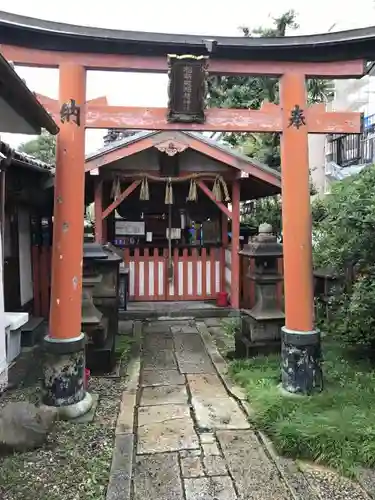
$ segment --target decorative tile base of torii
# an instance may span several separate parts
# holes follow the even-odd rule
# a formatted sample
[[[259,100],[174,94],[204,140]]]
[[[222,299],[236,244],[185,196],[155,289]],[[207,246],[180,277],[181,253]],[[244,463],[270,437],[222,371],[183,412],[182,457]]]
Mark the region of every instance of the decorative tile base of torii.
[[[57,144],[57,163],[56,167],[50,332],[46,340],[47,349],[53,353],[48,374],[55,373],[55,384],[50,380],[49,388],[58,387],[60,397],[49,393],[55,406],[74,406],[78,413],[86,411],[90,405],[90,399],[82,388],[82,357],[75,353],[82,353],[84,348],[81,332],[81,306],[85,153],[85,128],[124,128],[144,130],[179,130],[249,132],[281,132],[282,190],[285,309],[286,324],[282,333],[282,385],[287,392],[307,394],[322,388],[322,377],[320,363],[320,336],[314,325],[311,223],[308,152],[308,133],[360,133],[362,116],[358,113],[340,113],[326,112],[323,104],[307,107],[305,83],[307,77],[336,78],[360,78],[364,73],[364,61],[359,53],[359,60],[333,62],[337,52],[333,51],[329,62],[324,60],[333,45],[331,39],[323,52],[316,44],[316,38],[303,37],[303,44],[298,44],[296,36],[288,46],[288,38],[283,38],[274,54],[281,54],[279,60],[273,60],[264,47],[270,40],[238,38],[234,39],[218,38],[208,45],[193,37],[173,40],[172,34],[162,40],[164,35],[136,34],[152,42],[148,50],[143,49],[143,42],[137,45],[138,55],[126,55],[127,40],[119,41],[117,32],[112,33],[116,42],[123,44],[123,54],[101,53],[92,47],[104,36],[99,29],[86,33],[87,29],[60,25],[51,25],[51,33],[46,33],[46,21],[34,20],[31,30],[30,45],[36,36],[43,36],[43,50],[5,45],[1,47],[4,56],[18,64],[59,68],[59,107],[52,106],[51,113],[57,115],[61,128]],[[211,54],[208,69],[211,74],[240,75],[270,75],[280,78],[280,105],[266,104],[258,110],[208,109],[204,123],[183,124],[167,122],[168,110],[163,108],[133,108],[86,102],[86,70],[90,69],[156,72],[167,70],[167,53],[197,51],[197,44],[202,44],[201,52],[214,47],[216,51]],[[70,354],[72,362],[69,380],[61,376],[59,352],[63,358]],[[316,47],[310,61],[301,62],[306,45]],[[232,242],[236,253],[239,247],[239,228],[234,228]],[[345,43],[339,47],[341,56],[346,52]],[[102,44],[111,37],[106,29]],[[93,48],[89,55],[81,43]],[[234,296],[231,301],[238,306],[238,297]],[[258,55],[256,60],[249,60],[256,51]],[[63,387],[69,385],[65,399]],[[243,56],[247,49],[249,54],[248,61]],[[348,33],[346,43],[353,43]],[[93,45],[87,45],[87,41],[91,36]],[[232,202],[239,204],[239,197]],[[231,291],[238,295],[238,288]],[[68,33],[74,33],[70,41]],[[60,42],[61,50],[55,50]],[[23,18],[20,26],[26,24]]]

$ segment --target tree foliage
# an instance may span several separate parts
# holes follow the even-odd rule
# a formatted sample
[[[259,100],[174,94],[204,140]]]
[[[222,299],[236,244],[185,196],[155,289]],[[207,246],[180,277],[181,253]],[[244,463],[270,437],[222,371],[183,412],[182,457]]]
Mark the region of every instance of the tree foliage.
[[[369,264],[375,261],[375,240],[374,236],[375,226],[375,166],[370,166],[354,176],[333,184],[331,193],[319,201],[320,220],[316,221],[314,227],[318,239],[316,247],[315,261],[318,266],[329,266],[339,273],[345,269],[348,263],[355,265],[359,272],[366,270]]]
[[[209,79],[209,97],[208,102],[211,107],[221,107],[243,109],[259,109],[264,101],[279,103],[279,79],[270,77],[248,77],[214,76]],[[255,157],[259,160],[274,168],[280,169],[280,145],[279,134],[275,133],[225,133],[223,137],[225,141],[232,145],[240,147],[245,154],[251,157]],[[297,14],[293,9],[278,17],[273,18],[273,24],[270,28],[260,27],[252,30],[248,27],[242,27],[241,31],[245,37],[284,37],[288,30],[298,29]],[[333,87],[331,82],[319,79],[312,79],[307,82],[308,99],[310,103],[325,102],[332,93]]]
[[[264,223],[268,223],[272,225],[273,231],[280,238],[282,234],[282,221],[281,200],[281,196],[271,196],[252,202],[252,208],[251,213],[242,217],[242,222],[254,228],[258,229],[260,224]]]
[[[209,97],[208,102],[211,107],[217,107],[243,109],[260,109],[262,103],[266,101],[279,104],[279,79],[270,77],[213,76],[209,81]],[[222,137],[225,142],[239,149],[248,156],[255,158],[273,168],[280,170],[280,137],[278,133],[224,133]],[[275,196],[268,199],[258,200],[253,203],[253,209],[251,214],[243,217],[244,222],[256,227],[263,222],[267,222],[272,225],[276,234],[281,235],[282,231],[281,202],[280,196]],[[274,17],[272,27],[259,27],[253,30],[246,26],[240,28],[245,37],[285,37],[288,30],[294,30],[298,28],[297,15],[294,10],[289,10],[279,17]],[[313,79],[307,81],[307,94],[309,103],[325,102],[332,95],[333,87],[332,82],[319,79]],[[311,184],[311,194],[315,194],[314,188]]]
[[[36,138],[21,144],[18,148],[19,151],[30,155],[39,160],[49,164],[55,164],[56,148],[56,136],[51,136],[47,131],[42,131],[42,134]],[[104,145],[106,145],[136,134],[136,130],[109,129],[103,139]]]
[[[316,266],[327,268],[341,276],[348,276],[348,269],[352,271],[350,274],[353,281],[348,282],[344,293],[334,299],[332,304],[333,312],[332,320],[336,330],[346,342],[375,346],[375,240],[374,236],[375,228],[375,165],[365,169],[357,175],[336,183],[332,186],[332,193],[321,200],[314,207],[315,214],[314,233],[316,241],[314,248],[314,262]]]
[[[48,164],[55,164],[56,148],[56,137],[52,135],[45,131],[42,131],[42,134],[36,138],[26,142],[22,144],[18,147],[18,151],[25,153],[35,158]]]

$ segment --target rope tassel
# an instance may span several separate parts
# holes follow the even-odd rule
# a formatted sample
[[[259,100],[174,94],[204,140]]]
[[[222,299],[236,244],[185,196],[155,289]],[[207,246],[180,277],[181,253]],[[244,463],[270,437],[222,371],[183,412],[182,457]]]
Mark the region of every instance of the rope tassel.
[[[198,198],[197,185],[196,181],[193,177],[190,181],[189,193],[188,194],[187,201],[192,201],[190,202],[197,201]]]
[[[120,183],[119,178],[116,178],[113,182],[111,192],[111,198],[115,200],[120,196],[121,192],[121,187]]]
[[[116,179],[114,179],[112,184],[110,196],[112,200],[113,199],[115,198]]]
[[[147,177],[144,177],[141,184],[140,191],[140,200],[145,201],[149,201],[150,198],[149,193],[149,188],[148,181]]]
[[[222,200],[222,195],[219,177],[218,175],[215,179],[213,186],[212,192],[216,200],[216,201],[221,202]]]
[[[170,205],[174,204],[173,203],[173,195],[172,182],[171,178],[168,178],[166,185],[165,198],[165,204]]]
[[[225,181],[222,176],[219,176],[219,180],[221,184],[224,194],[224,201],[226,202],[230,202],[230,198],[226,182]]]

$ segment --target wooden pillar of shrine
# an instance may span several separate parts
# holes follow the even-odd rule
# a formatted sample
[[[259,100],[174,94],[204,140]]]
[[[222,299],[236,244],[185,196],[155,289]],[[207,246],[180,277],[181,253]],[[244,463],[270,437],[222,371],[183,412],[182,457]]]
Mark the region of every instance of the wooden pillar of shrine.
[[[104,218],[102,217],[102,239],[103,243],[107,243],[107,242],[112,240],[114,235],[112,235],[114,226],[114,223],[110,224],[108,220],[113,221],[114,217],[112,213],[112,218],[111,216]],[[105,210],[111,203],[111,196],[110,196],[112,188],[112,184],[103,180],[102,189],[102,216]]]
[[[84,108],[86,89],[86,72],[84,67],[71,63],[62,63],[59,68],[59,100],[61,124],[57,142],[54,211],[51,296],[49,332],[45,338],[46,360],[44,375],[44,389],[43,400],[46,405],[57,407],[61,418],[75,418],[87,412],[92,407],[92,398],[85,388],[85,336],[81,330],[82,270],[84,215],[84,185],[85,139]]]
[[[222,245],[221,274],[220,278],[221,282],[221,291],[226,291],[226,258],[225,254],[228,246],[228,216],[222,212],[221,215],[221,225]]]
[[[281,142],[283,240],[285,313],[286,323],[282,330],[282,385],[287,392],[309,394],[315,390],[321,390],[322,376],[320,365],[320,336],[318,331],[314,330],[312,246],[311,218],[308,151],[308,130],[306,120],[306,98],[305,75],[297,72],[290,72],[282,76],[280,84],[280,95],[283,117],[283,130]]]
[[[228,217],[225,213],[221,213],[222,224],[221,226],[222,240],[222,244],[226,247],[228,244]]]
[[[237,309],[239,308],[240,296],[240,289],[239,285],[240,281],[240,257],[239,253],[240,247],[239,248],[240,236],[240,183],[239,179],[233,180],[232,193],[232,223],[231,254],[231,304],[232,308]]]

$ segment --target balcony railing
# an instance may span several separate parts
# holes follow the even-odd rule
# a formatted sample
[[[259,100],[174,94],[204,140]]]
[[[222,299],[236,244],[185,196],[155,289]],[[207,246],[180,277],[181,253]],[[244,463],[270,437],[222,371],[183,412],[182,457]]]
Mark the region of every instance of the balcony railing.
[[[363,134],[334,135],[328,136],[327,145],[327,162],[333,162],[342,167],[361,164],[370,164],[375,163],[375,134],[373,133],[366,132]]]

